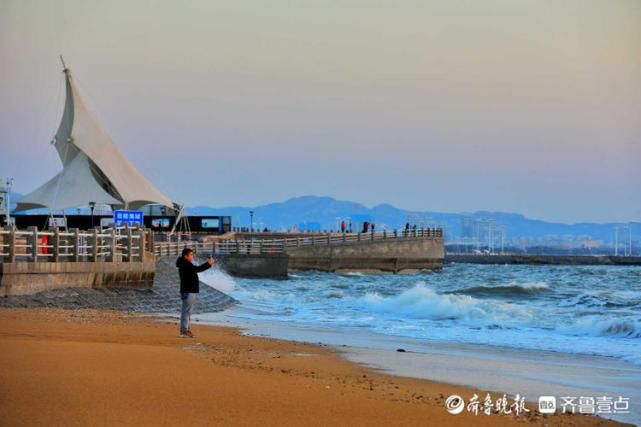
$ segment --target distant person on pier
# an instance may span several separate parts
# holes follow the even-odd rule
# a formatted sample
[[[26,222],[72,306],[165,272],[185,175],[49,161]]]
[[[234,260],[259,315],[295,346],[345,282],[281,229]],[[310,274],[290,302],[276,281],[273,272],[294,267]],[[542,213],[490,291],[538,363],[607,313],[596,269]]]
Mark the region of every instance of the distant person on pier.
[[[342,221],[341,224],[341,233],[345,233],[346,227],[345,221]]]
[[[188,337],[193,339],[193,335],[190,329],[190,317],[196,300],[196,296],[199,292],[199,282],[198,273],[208,269],[215,263],[212,256],[204,263],[198,266],[193,264],[193,253],[192,249],[184,248],[181,257],[177,258],[176,265],[179,271],[180,281],[180,292],[182,303],[180,325],[180,336],[184,338]]]
[[[375,232],[375,223],[371,223],[371,233],[374,234]]]

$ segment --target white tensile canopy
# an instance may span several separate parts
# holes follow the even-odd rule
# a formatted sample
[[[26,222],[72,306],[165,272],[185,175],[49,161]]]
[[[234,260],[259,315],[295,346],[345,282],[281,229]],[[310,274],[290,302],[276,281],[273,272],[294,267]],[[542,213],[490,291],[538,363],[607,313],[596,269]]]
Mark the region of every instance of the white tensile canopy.
[[[122,154],[89,110],[81,97],[68,68],[64,67],[67,95],[62,120],[53,141],[63,164],[63,170],[57,175],[42,186],[19,199],[15,212],[39,208],[47,208],[51,210],[59,210],[81,206],[86,206],[91,203],[102,204],[129,209],[136,209],[149,204],[158,204],[174,209],[173,203],[139,172]]]

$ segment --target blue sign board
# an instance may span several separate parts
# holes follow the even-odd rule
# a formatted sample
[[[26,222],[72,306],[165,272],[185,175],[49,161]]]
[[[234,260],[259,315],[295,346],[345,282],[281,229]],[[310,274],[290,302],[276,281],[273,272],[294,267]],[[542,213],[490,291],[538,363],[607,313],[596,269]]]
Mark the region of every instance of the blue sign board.
[[[117,210],[113,212],[114,218],[114,223],[118,228],[124,224],[131,226],[136,225],[143,226],[143,212],[139,211]]]

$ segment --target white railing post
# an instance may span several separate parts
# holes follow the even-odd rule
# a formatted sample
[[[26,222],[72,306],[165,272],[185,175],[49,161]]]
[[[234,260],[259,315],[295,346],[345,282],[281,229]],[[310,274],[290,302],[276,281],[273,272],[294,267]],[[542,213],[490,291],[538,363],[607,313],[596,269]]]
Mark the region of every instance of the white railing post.
[[[117,262],[118,257],[117,252],[118,251],[117,244],[117,231],[114,225],[112,225],[111,230],[111,239],[110,246],[111,258],[111,262],[113,263]]]
[[[16,258],[16,230],[15,225],[12,224],[10,228],[9,239],[8,243],[9,245],[8,252],[9,250],[8,262],[15,262]]]
[[[95,227],[92,231],[92,236],[91,240],[92,244],[92,248],[90,260],[91,262],[95,262],[98,260],[99,244],[99,240],[98,231]]]
[[[53,247],[52,259],[52,262],[59,262],[60,258],[60,235],[59,228],[55,226],[54,232],[52,245]]]
[[[73,244],[72,242],[73,249],[73,253],[72,258],[73,262],[79,262],[80,256],[81,247],[80,246],[81,242],[80,241],[80,236],[79,229],[74,227],[73,232]]]
[[[29,228],[32,233],[31,241],[32,239],[31,252],[32,262],[37,262],[38,258],[38,228],[34,226]]]
[[[140,262],[144,262],[146,258],[146,245],[145,247],[146,239],[146,234],[144,229],[139,227],[138,232],[138,236],[139,258],[138,258]]]
[[[132,229],[128,226],[126,227],[127,233],[127,262],[132,262],[134,253],[133,236]]]

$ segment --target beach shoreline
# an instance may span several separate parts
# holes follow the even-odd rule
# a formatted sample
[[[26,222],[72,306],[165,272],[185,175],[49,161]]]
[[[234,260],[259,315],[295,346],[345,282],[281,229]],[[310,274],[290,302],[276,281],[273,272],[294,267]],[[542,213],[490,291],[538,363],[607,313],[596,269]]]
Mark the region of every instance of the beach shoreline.
[[[420,339],[388,335],[368,331],[363,328],[304,326],[260,319],[252,316],[253,311],[238,305],[223,312],[197,315],[195,319],[206,324],[239,327],[246,335],[289,340],[307,343],[328,345],[346,359],[385,374],[427,380],[459,386],[480,388],[489,391],[523,396],[535,406],[539,396],[555,396],[560,405],[563,396],[614,396],[623,396],[630,399],[630,412],[626,413],[603,415],[618,421],[636,424],[640,424],[641,380],[641,366],[621,359],[594,355],[451,341]]]
[[[337,351],[326,346],[245,335],[238,328],[198,324],[194,325],[195,339],[180,339],[175,321],[155,315],[132,314],[114,311],[43,309],[2,309],[0,313],[0,391],[4,404],[0,406],[0,418],[12,425],[163,425],[180,423],[189,425],[218,424],[253,425],[326,425],[331,423],[365,425],[515,425],[526,422],[538,425],[622,425],[616,422],[592,416],[540,415],[531,401],[527,406],[532,412],[520,416],[463,412],[452,416],[444,406],[445,399],[454,393],[469,398],[475,393],[483,398],[487,393],[474,388],[389,375],[345,360]],[[493,399],[500,398],[500,393],[490,393]]]

